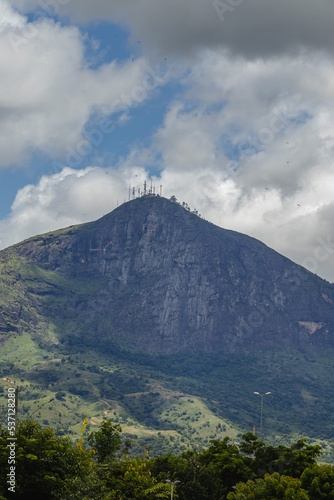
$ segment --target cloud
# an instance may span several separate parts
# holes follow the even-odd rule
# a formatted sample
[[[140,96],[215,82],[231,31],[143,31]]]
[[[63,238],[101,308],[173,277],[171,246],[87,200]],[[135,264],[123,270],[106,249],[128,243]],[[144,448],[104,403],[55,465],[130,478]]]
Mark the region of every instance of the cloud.
[[[116,112],[130,113],[132,107],[145,101],[154,87],[154,71],[143,58],[121,63],[114,61],[95,68],[90,67],[85,57],[85,45],[89,42],[76,26],[64,26],[49,19],[43,19],[28,23],[26,19],[10,10],[8,5],[0,2],[0,8],[5,9],[6,17],[2,21],[3,30],[0,34],[0,69],[2,76],[0,82],[0,143],[1,153],[0,166],[27,163],[32,152],[38,150],[54,158],[65,155],[85,139],[84,126],[88,126],[92,120],[104,129],[103,119]]]
[[[13,10],[10,5],[7,1],[2,0],[0,4],[0,33],[5,32],[9,29],[18,28],[22,28],[25,24],[26,18]]]
[[[209,170],[217,161],[217,146],[216,142],[221,133],[215,125],[214,120],[217,113],[207,114],[202,108],[201,104],[193,110],[188,111],[181,102],[174,102],[165,117],[163,126],[159,129],[155,135],[154,140],[155,149],[162,153],[163,157],[163,164],[170,170],[195,171],[199,168],[205,167]],[[226,162],[226,157],[222,156]]]
[[[179,84],[177,97],[169,97],[168,109],[152,136],[145,139],[145,146],[130,144],[128,157],[118,158],[108,174],[96,167],[79,171],[61,168],[58,174],[43,177],[37,185],[27,186],[18,193],[10,216],[0,224],[4,245],[41,232],[96,218],[115,207],[117,198],[128,198],[128,183],[137,188],[148,175],[146,168],[152,165],[167,198],[174,194],[217,225],[249,234],[322,276],[334,281],[332,232],[334,176],[334,92],[333,35],[334,6],[327,1],[293,0],[288,3],[266,0],[225,0],[232,9],[218,10],[224,3],[198,0],[171,1],[143,0],[88,1],[84,0],[14,0],[13,4],[24,14],[35,8],[44,11],[41,20],[32,23],[37,32],[18,46],[15,59],[9,33],[23,36],[29,24],[26,19],[8,8],[1,36],[3,67],[9,68],[0,84],[0,91],[10,89],[7,105],[3,104],[0,125],[4,164],[25,159],[36,148],[55,158],[63,150],[67,165],[78,167],[85,150],[101,140],[101,120],[118,110],[117,118],[125,123],[129,117],[128,108],[149,98],[146,63],[143,58],[123,65],[112,63],[92,69],[85,57],[86,40],[76,26],[64,26],[45,16],[46,11],[55,18],[70,15],[72,21],[85,23],[95,19],[108,19],[125,24],[130,28],[133,41],[140,40],[145,56],[180,56],[173,70]],[[83,135],[84,124],[89,124],[94,128]]]
[[[334,203],[331,198],[334,187],[334,168],[322,169],[318,176],[314,170],[308,178],[309,184],[303,189],[283,199],[279,189],[254,189],[250,192],[245,192],[238,184],[236,179],[217,169],[197,166],[196,170],[164,167],[159,177],[152,177],[157,193],[160,185],[163,185],[163,195],[168,198],[174,194],[180,202],[185,201],[192,209],[196,209],[205,218],[221,227],[238,231],[256,237],[271,247],[324,278],[334,281],[334,235],[332,224],[334,213]],[[149,180],[149,173],[141,164],[146,165],[150,152],[133,150],[127,159],[123,159],[118,168],[102,169],[98,167],[90,167],[80,170],[66,168],[56,174],[42,177],[38,184],[26,186],[17,193],[10,216],[6,219],[0,222],[0,249],[28,238],[28,237],[96,219],[109,212],[129,198],[129,186],[138,194],[138,188],[142,191],[144,180]]]
[[[32,236],[72,225],[95,220],[112,211],[116,206],[128,200],[128,186],[142,187],[144,181],[147,177],[147,173],[139,166],[129,168],[125,167],[118,169],[103,169],[96,167],[90,167],[80,170],[65,168],[57,174],[43,176],[37,184],[28,185],[18,191],[9,216],[7,219],[0,221],[0,247],[4,248]]]
[[[334,100],[334,87],[328,83],[334,78],[334,63],[320,53],[307,57],[303,54],[293,60],[286,57],[265,62],[261,60],[250,62],[243,59],[233,59],[226,52],[204,51],[183,79],[183,94],[170,104],[162,126],[155,135],[156,145],[162,155],[164,165],[181,167],[185,169],[214,165],[221,170],[227,167],[230,160],[234,160],[238,182],[251,189],[257,186],[267,186],[270,182],[276,189],[296,190],[302,183],[302,174],[317,166],[322,157],[331,157],[334,141],[334,108],[328,104]]]
[[[221,227],[253,236],[292,260],[329,281],[334,282],[334,232],[332,223],[334,216],[334,204],[332,194],[334,187],[334,172],[320,175],[319,184],[311,184],[303,190],[292,194],[284,199],[278,190],[253,189],[253,191],[246,194],[233,178],[227,178],[218,172],[211,169],[202,168],[195,171],[164,170],[159,181],[163,186],[164,195],[169,198],[172,193],[176,196],[179,202],[185,201],[192,209],[196,209],[209,221]]]
[[[333,78],[334,63],[321,53],[314,53],[311,58],[302,53],[292,61],[286,56],[269,61],[249,61],[231,58],[228,53],[220,54],[214,51],[204,51],[183,80],[184,90],[182,102],[179,95],[171,104],[162,125],[153,137],[153,147],[159,154],[162,181],[165,193],[175,194],[177,198],[196,208],[209,220],[221,226],[254,236],[300,264],[334,281],[334,259],[330,249],[322,259],[317,258],[319,241],[325,241],[330,248],[333,231],[329,222],[333,211],[334,173],[334,109],[330,104],[334,98],[334,89],[330,84]]]
[[[334,21],[334,4],[327,0],[291,0],[287,2],[280,2],[276,0],[188,0],[138,0],[134,2],[130,0],[96,0],[92,2],[88,0],[12,0],[14,6],[24,11],[43,8],[47,11],[62,16],[70,15],[74,22],[86,23],[94,19],[108,19],[115,22],[121,21],[130,27],[134,40],[140,39],[150,52],[157,50],[162,54],[188,55],[201,48],[225,48],[246,58],[267,58],[285,53],[291,54],[304,47],[314,50],[325,50],[333,54],[334,40],[332,33]]]

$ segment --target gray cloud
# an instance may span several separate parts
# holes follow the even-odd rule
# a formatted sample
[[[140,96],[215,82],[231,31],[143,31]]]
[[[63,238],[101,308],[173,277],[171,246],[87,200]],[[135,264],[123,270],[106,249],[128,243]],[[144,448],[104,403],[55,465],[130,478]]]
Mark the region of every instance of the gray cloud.
[[[108,19],[115,22],[121,21],[130,27],[134,40],[141,39],[149,52],[157,50],[162,54],[185,55],[204,47],[208,48],[223,47],[234,53],[247,58],[268,57],[285,53],[293,54],[303,47],[319,50],[325,50],[333,54],[334,44],[333,28],[334,24],[334,3],[330,0],[291,0],[287,1],[273,0],[181,0],[138,0],[134,2],[130,0],[94,0],[12,0],[12,4],[23,11],[34,9],[55,13],[61,16],[70,15],[74,22],[86,23],[94,19]]]

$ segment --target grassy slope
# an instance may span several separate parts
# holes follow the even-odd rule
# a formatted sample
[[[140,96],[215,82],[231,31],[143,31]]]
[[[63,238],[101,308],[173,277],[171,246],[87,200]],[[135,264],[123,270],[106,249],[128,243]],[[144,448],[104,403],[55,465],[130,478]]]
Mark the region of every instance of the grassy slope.
[[[13,249],[8,249],[2,253],[0,264],[0,341],[9,338],[14,334],[31,333],[40,341],[51,343],[58,343],[58,337],[56,331],[62,331],[65,326],[69,329],[68,318],[73,316],[73,312],[79,303],[96,291],[102,286],[103,280],[77,279],[67,279],[57,273],[43,269],[33,264],[23,257],[18,256]],[[59,312],[62,311],[61,319]]]
[[[121,381],[120,371],[128,372],[128,366],[93,354],[88,360],[85,356],[57,357],[58,353],[38,347],[28,334],[5,342],[1,350],[0,359],[2,369],[0,385],[5,392],[0,395],[1,414],[5,419],[6,389],[14,385],[19,387],[19,418],[26,418],[31,415],[43,425],[51,425],[61,433],[68,434],[74,439],[79,437],[82,423],[86,415],[89,419],[88,431],[96,428],[103,419],[110,418],[116,423],[121,424],[124,434],[129,435],[138,442],[138,446],[152,446],[153,451],[160,452],[172,449],[178,451],[191,447],[195,444],[199,447],[205,446],[211,438],[223,437],[228,434],[232,439],[239,431],[235,426],[212,413],[203,399],[166,388],[157,380],[149,378],[145,384],[145,391],[123,395],[120,391],[118,397],[103,398],[98,382],[100,375],[86,370],[88,366],[99,367],[100,372],[106,371],[116,373]],[[70,393],[76,385],[84,390],[91,389],[84,395]],[[50,402],[61,391],[66,393],[62,400],[56,399]],[[147,406],[150,399],[156,403],[152,412]],[[132,370],[136,377],[140,376],[133,365]],[[126,387],[127,381],[125,376],[122,384]],[[146,419],[150,415],[152,425]],[[50,372],[54,377],[48,379]]]
[[[212,372],[200,381],[186,375],[186,364],[183,368],[184,374],[166,375],[163,364],[161,370],[132,361],[126,362],[117,356],[112,357],[92,352],[88,355],[81,353],[65,355],[58,346],[41,348],[26,334],[5,343],[0,352],[0,363],[2,367],[0,386],[5,390],[14,384],[19,386],[19,419],[32,415],[43,425],[50,425],[75,439],[79,436],[82,423],[85,416],[89,418],[88,431],[96,428],[102,419],[109,418],[122,426],[124,434],[129,435],[137,442],[136,451],[141,447],[151,446],[154,452],[178,451],[196,446],[200,448],[208,445],[210,439],[228,437],[237,441],[242,433],[252,429],[252,423],[258,421],[260,402],[249,390],[254,381],[244,379],[243,384],[234,383],[232,390],[237,391],[233,399],[228,388],[236,374],[230,365],[230,378],[210,388],[212,381],[219,373],[219,366],[211,367]],[[264,410],[264,434],[268,442],[289,444],[293,440],[306,436],[297,425],[293,426],[294,412],[305,413],[305,421],[317,418],[318,400],[311,390],[306,390],[302,381],[299,392],[298,382],[290,399],[274,390],[272,399],[266,399]],[[322,461],[332,461],[334,456],[334,440],[319,432],[319,426],[315,426],[314,433],[311,429],[309,442],[322,444],[325,452]],[[5,416],[5,393],[0,395],[1,415]],[[281,421],[277,411],[278,405],[282,405],[286,421]],[[300,401],[295,401],[296,411],[292,400],[299,394],[305,405],[300,408]],[[60,392],[64,392],[63,398],[49,402]],[[272,355],[262,357],[273,366]],[[272,381],[267,380],[265,389],[273,389]],[[222,388],[222,394],[218,389],[219,384]],[[241,402],[242,390],[245,396]],[[262,389],[255,385],[252,389]],[[212,397],[216,394],[217,400]]]
[[[309,353],[278,349],[274,352],[258,352],[247,355],[198,356],[195,360],[179,355],[156,359],[137,353],[105,351],[108,338],[99,353],[97,339],[89,341],[90,323],[74,324],[73,328],[83,330],[85,335],[76,338],[73,345],[59,346],[56,331],[71,330],[72,326],[67,319],[79,302],[100,288],[102,282],[83,280],[68,280],[55,273],[38,268],[8,249],[0,262],[0,309],[2,313],[0,333],[5,338],[9,331],[11,338],[2,345],[0,353],[1,373],[0,387],[7,388],[11,383],[8,379],[20,386],[20,418],[33,414],[44,425],[49,424],[57,428],[59,432],[75,436],[79,433],[84,415],[89,416],[91,429],[104,418],[111,418],[122,425],[125,432],[137,437],[138,443],[150,445],[161,452],[171,448],[178,450],[194,446],[205,446],[211,438],[228,436],[234,439],[259,424],[260,399],[252,393],[271,391],[273,395],[265,399],[264,434],[268,440],[286,442],[308,435],[325,447],[325,460],[334,460],[334,433],[331,423],[333,412],[334,390],[330,383],[334,374],[334,354],[329,348],[316,357]],[[55,309],[63,311],[63,318],[55,324],[52,318]],[[48,403],[61,390],[66,396]],[[40,315],[41,306],[49,312],[49,316]],[[5,312],[9,308],[11,312],[7,319]],[[1,395],[0,403],[5,404],[5,398]]]

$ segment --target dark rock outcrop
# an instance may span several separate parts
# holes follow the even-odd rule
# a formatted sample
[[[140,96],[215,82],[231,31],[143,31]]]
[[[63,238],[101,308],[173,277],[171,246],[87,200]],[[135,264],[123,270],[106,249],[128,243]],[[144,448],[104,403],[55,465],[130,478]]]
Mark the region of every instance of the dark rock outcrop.
[[[10,252],[50,277],[47,291],[39,290],[39,314],[58,326],[58,335],[78,335],[91,331],[94,338],[112,342],[124,349],[145,351],[152,354],[176,352],[246,352],[259,347],[292,346],[297,348],[315,344],[334,345],[334,287],[271,249],[256,239],[215,226],[184,209],[178,204],[159,197],[143,197],[127,203],[97,221],[54,233],[33,238],[0,253],[0,259],[5,261]],[[44,297],[48,294],[63,295],[66,291],[66,303]],[[25,283],[23,278],[23,286],[32,286],[31,281]],[[48,280],[39,274],[39,282]],[[66,327],[62,322],[66,317]]]

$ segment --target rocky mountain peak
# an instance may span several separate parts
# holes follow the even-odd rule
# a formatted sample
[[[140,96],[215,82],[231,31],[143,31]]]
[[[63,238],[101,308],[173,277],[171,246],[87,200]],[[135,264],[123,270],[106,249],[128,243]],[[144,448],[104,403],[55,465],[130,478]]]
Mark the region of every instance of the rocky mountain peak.
[[[47,323],[54,323],[58,336],[87,335],[91,332],[95,339],[129,350],[140,350],[153,354],[177,352],[236,352],[281,345],[300,347],[311,344],[333,344],[334,332],[333,287],[255,239],[239,233],[223,229],[202,219],[177,203],[158,196],[146,196],[124,204],[97,221],[33,238],[0,253],[1,260],[13,254],[35,268],[39,283],[48,272],[57,285],[52,290],[53,305],[31,288],[30,297]],[[54,296],[66,293],[68,297],[66,306],[58,307]]]

